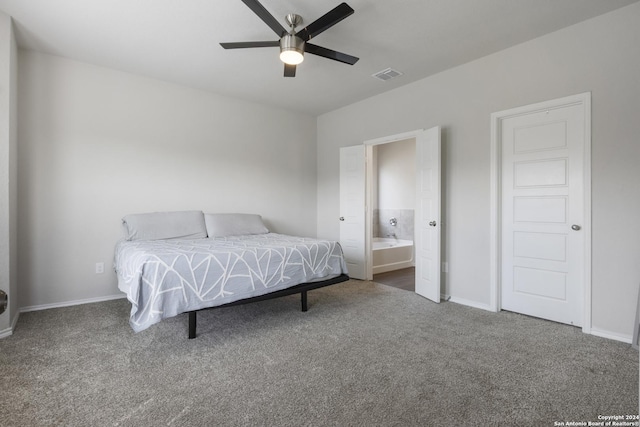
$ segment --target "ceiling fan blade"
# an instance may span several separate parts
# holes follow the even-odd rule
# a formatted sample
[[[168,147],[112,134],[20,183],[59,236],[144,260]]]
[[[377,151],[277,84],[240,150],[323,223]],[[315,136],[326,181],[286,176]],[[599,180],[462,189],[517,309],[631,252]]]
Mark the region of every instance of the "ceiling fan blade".
[[[280,46],[280,41],[251,41],[249,42],[242,42],[220,43],[220,45],[225,49],[233,49],[248,48],[271,47],[276,47]]]
[[[354,10],[344,2],[339,5],[298,32],[296,35],[306,41],[307,41],[333,26],[354,13]]]
[[[296,71],[296,65],[292,65],[284,63],[284,77],[295,77]]]
[[[289,32],[265,9],[263,5],[256,0],[241,0],[259,17],[280,37],[282,37]]]
[[[348,64],[353,66],[359,59],[359,58],[343,53],[329,49],[316,45],[309,43],[305,43],[305,52],[313,54]]]

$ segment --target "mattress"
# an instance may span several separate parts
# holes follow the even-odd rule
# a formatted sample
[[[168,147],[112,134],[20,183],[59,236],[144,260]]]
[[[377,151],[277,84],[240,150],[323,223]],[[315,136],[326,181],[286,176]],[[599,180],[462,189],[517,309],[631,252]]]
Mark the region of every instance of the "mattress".
[[[116,246],[114,260],[119,289],[126,294],[131,303],[130,324],[134,331],[139,332],[164,319],[186,312],[225,304],[239,300],[262,295],[304,283],[329,279],[348,272],[340,245],[336,242],[271,233],[264,234],[185,240],[120,241]]]

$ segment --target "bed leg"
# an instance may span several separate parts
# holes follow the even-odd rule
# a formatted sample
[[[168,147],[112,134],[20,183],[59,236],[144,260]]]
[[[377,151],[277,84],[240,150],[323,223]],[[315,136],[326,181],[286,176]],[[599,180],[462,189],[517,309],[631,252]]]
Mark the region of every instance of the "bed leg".
[[[189,319],[189,325],[188,338],[193,340],[196,336],[196,311],[190,311],[189,313],[188,311]]]
[[[302,311],[305,312],[308,310],[307,299],[307,291],[302,291],[301,293],[301,297]]]

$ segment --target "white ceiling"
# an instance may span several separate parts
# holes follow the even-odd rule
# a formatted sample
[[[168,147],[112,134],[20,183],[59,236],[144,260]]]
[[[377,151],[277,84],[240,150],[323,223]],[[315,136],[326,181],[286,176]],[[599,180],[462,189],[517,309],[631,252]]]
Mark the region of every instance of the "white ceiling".
[[[347,0],[356,13],[313,39],[313,43],[359,57],[360,61],[353,66],[307,54],[295,78],[284,78],[277,48],[223,50],[219,42],[278,40],[276,34],[239,0],[0,0],[0,10],[13,17],[19,46],[25,48],[151,77],[217,93],[317,115],[355,102],[632,3],[640,0],[399,0],[395,1]],[[260,0],[264,7],[286,27],[284,15],[297,12],[308,24],[338,5],[341,0]],[[389,67],[401,71],[404,75],[383,83],[370,75]]]

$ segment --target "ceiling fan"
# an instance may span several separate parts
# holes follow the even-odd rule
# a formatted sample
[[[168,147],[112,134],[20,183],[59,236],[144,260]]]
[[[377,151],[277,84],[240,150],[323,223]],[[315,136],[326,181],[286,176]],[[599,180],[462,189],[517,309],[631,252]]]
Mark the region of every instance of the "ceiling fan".
[[[295,77],[296,66],[303,61],[305,52],[352,65],[357,62],[359,58],[319,46],[308,42],[312,38],[318,35],[354,13],[353,9],[344,2],[299,31],[294,29],[302,23],[302,17],[295,14],[288,14],[285,19],[290,28],[289,32],[256,0],[241,0],[281,38],[276,41],[260,41],[219,43],[225,49],[253,48],[264,47],[280,47],[280,58],[284,63],[284,77]]]

